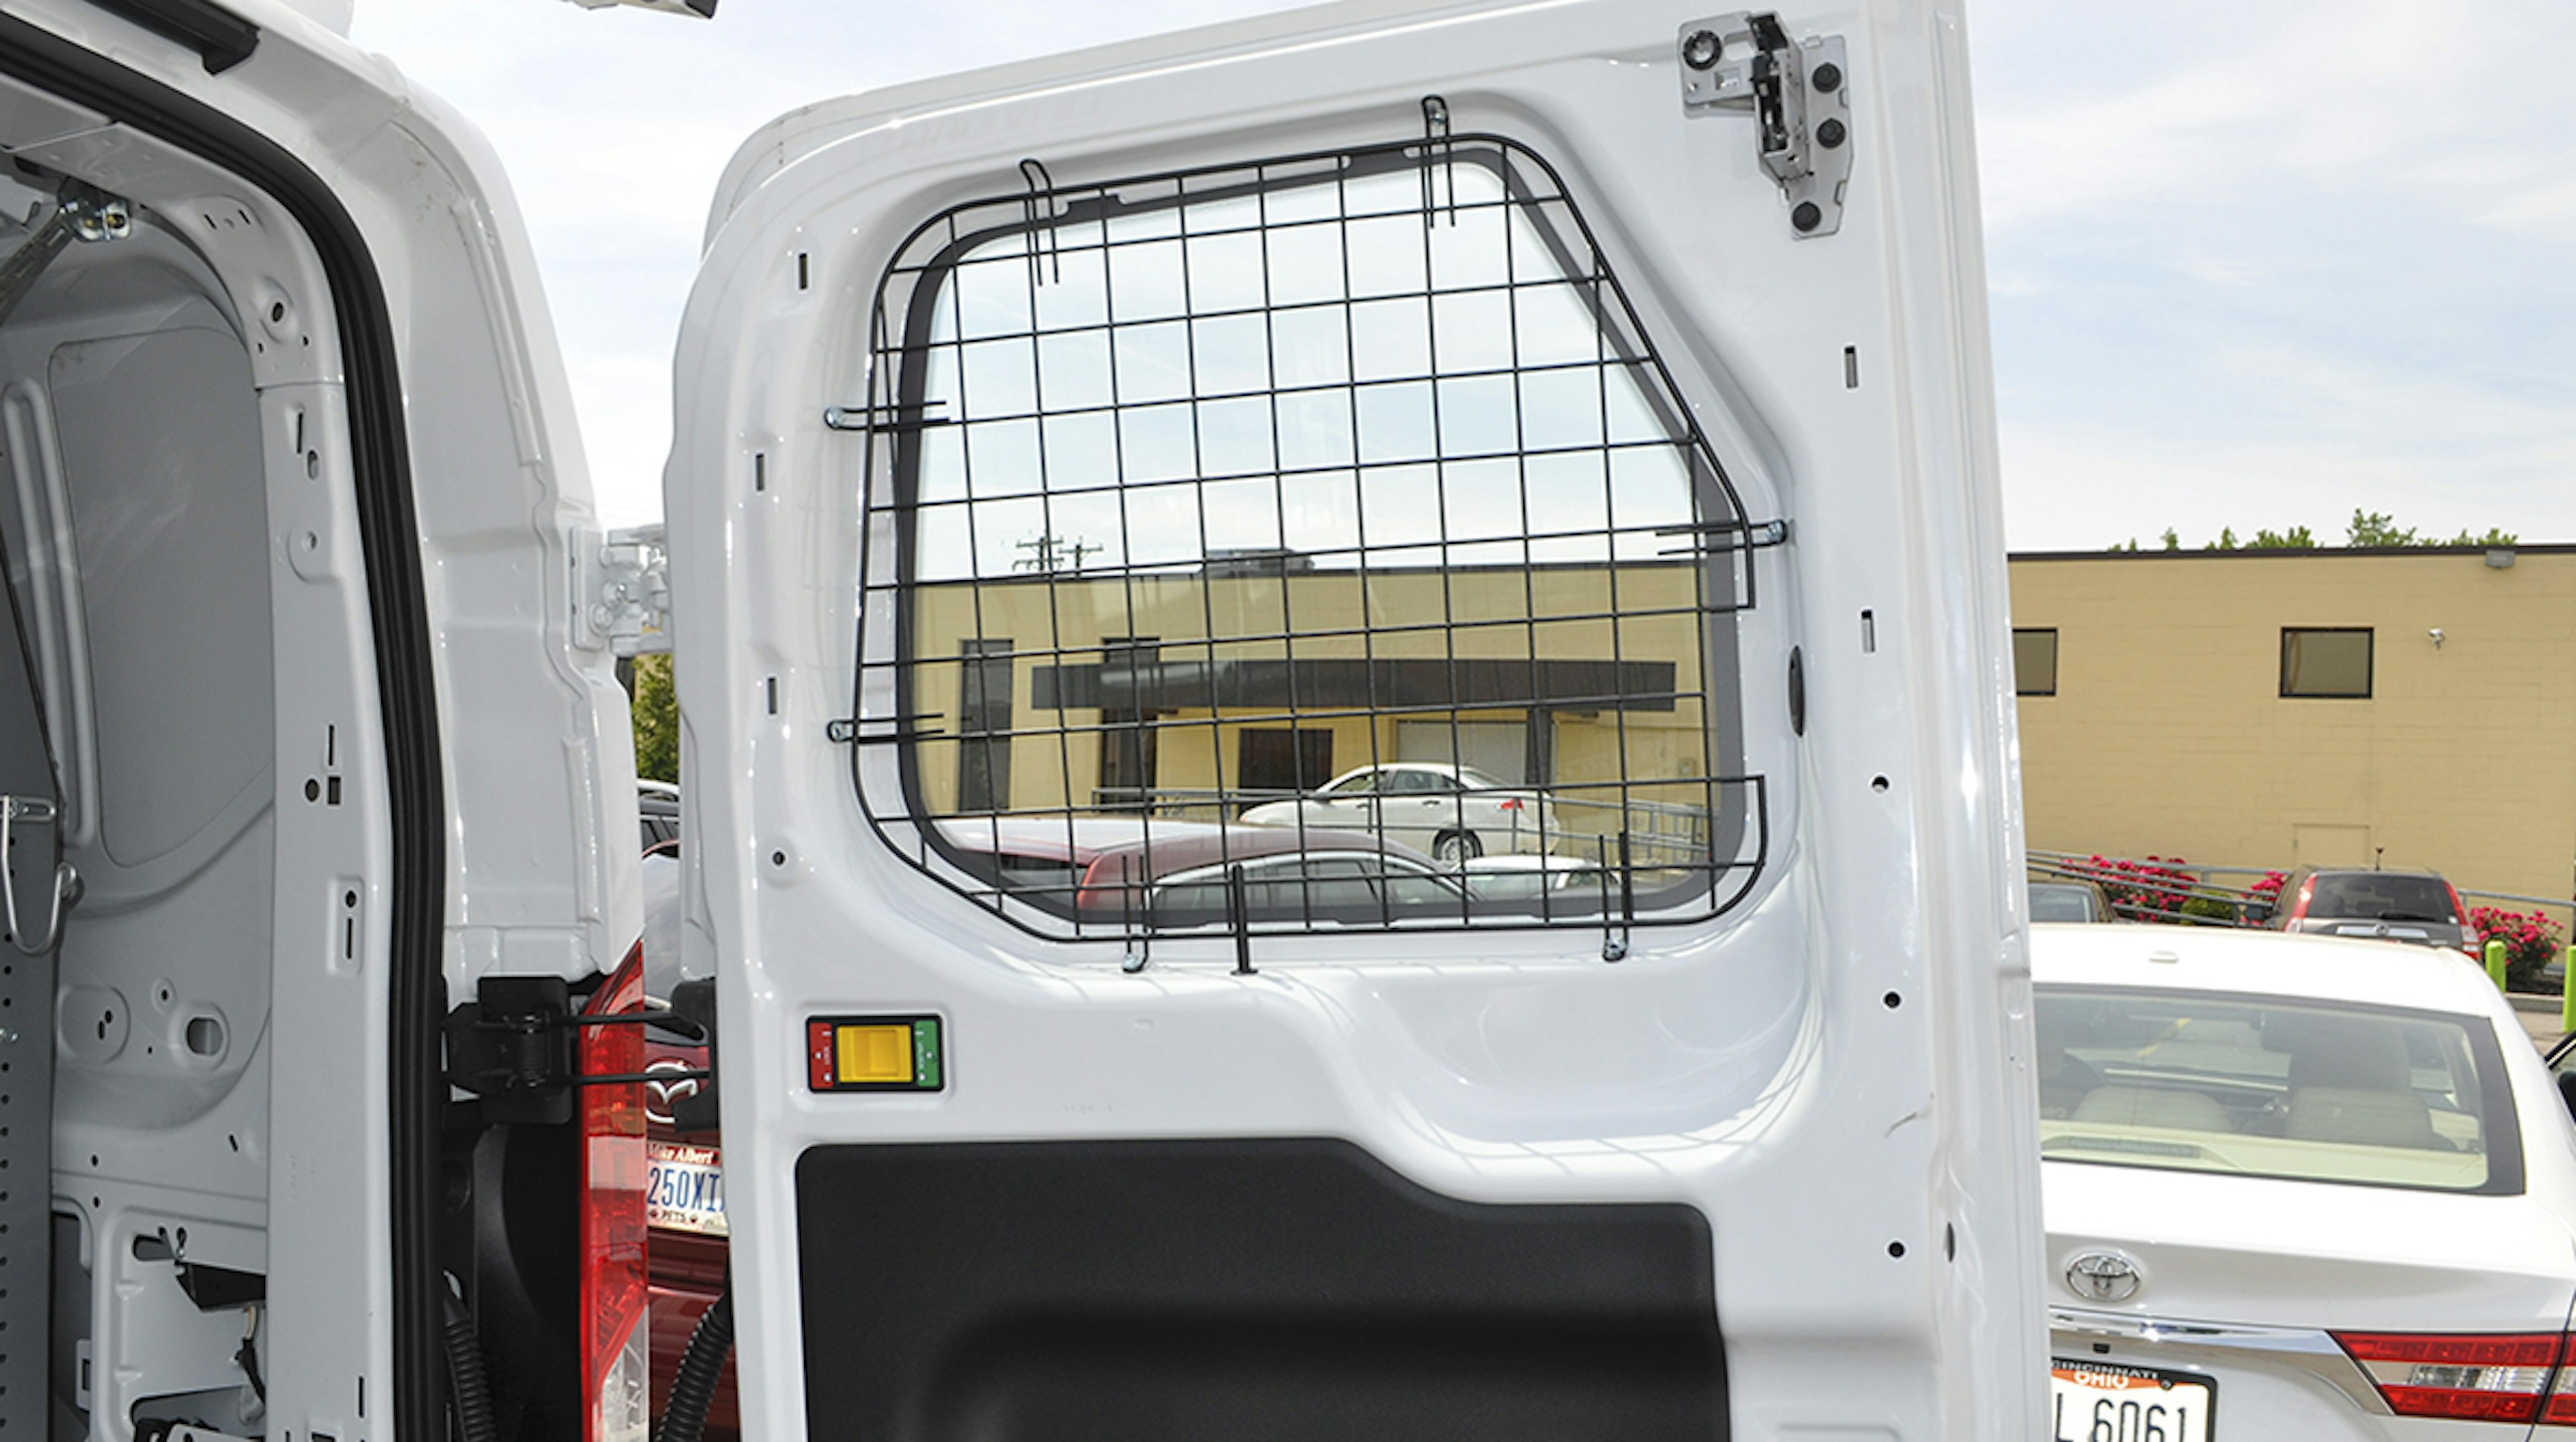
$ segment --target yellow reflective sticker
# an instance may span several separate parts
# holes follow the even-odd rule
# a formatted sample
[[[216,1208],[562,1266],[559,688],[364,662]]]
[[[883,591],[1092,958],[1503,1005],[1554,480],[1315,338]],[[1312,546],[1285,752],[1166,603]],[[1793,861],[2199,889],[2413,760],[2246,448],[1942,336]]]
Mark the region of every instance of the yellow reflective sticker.
[[[842,1084],[901,1084],[913,1081],[913,1039],[910,1024],[843,1025],[837,1029],[836,1043],[838,1082]]]

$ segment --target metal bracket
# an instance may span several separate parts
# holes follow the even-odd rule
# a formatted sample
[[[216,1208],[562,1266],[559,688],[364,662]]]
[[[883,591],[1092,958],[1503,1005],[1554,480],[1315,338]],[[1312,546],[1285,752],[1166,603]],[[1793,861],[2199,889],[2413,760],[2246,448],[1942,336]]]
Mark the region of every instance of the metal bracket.
[[[82,886],[78,873],[69,862],[57,860],[52,871],[48,906],[42,929],[31,938],[25,917],[21,915],[14,873],[8,859],[17,826],[25,822],[59,828],[61,821],[61,810],[53,799],[0,794],[0,921],[5,921],[7,939],[23,956],[47,956],[59,941],[64,912],[80,898]]]
[[[670,596],[664,528],[657,525],[603,533],[589,530],[577,531],[572,541],[576,621],[582,643],[593,649],[608,647],[621,657],[670,652]]]
[[[1840,36],[1813,36],[1794,41],[1773,12],[1734,12],[1682,25],[1677,42],[1684,111],[1724,110],[1750,112],[1756,119],[1756,156],[1783,193],[1796,239],[1833,235],[1839,228],[1851,166],[1852,132],[1844,41]]]
[[[66,178],[58,194],[55,210],[40,223],[33,223],[26,238],[0,263],[0,321],[4,321],[73,240],[91,243],[124,239],[132,233],[132,204],[76,179]]]

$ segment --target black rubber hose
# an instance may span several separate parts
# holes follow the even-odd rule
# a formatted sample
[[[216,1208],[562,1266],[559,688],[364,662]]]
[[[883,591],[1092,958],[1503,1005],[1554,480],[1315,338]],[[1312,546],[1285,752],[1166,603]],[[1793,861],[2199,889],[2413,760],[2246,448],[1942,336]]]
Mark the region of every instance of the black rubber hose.
[[[461,1299],[442,1287],[445,1300],[444,1344],[448,1369],[455,1436],[462,1442],[498,1442],[499,1435],[483,1358],[470,1313]]]
[[[700,1442],[722,1368],[732,1348],[734,1328],[729,1278],[724,1292],[700,1316],[678,1368],[654,1442]]]

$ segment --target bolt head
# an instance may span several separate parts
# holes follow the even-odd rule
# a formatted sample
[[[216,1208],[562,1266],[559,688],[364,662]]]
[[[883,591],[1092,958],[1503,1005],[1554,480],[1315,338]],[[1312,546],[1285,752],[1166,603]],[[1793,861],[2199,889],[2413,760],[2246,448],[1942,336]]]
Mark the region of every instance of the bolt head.
[[[1841,120],[1828,117],[1817,126],[1816,137],[1819,145],[1826,149],[1838,149],[1847,139],[1847,128]]]
[[[1723,53],[1723,41],[1713,30],[1701,29],[1687,36],[1682,43],[1681,54],[1684,63],[1692,69],[1704,71],[1713,68]]]
[[[1810,75],[1811,84],[1819,93],[1832,93],[1840,87],[1843,76],[1838,66],[1830,62],[1817,65]]]
[[[1820,225],[1822,217],[1820,208],[1813,201],[1801,202],[1792,210],[1791,221],[1793,227],[1802,234],[1812,232]]]

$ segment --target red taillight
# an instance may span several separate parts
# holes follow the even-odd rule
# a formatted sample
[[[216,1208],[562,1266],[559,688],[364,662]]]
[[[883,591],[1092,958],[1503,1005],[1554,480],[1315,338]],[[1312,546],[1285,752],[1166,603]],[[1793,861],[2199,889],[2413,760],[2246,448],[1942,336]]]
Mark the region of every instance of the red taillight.
[[[1500,799],[1497,804],[1499,810],[1510,812],[1516,812],[1524,809],[1524,803],[1522,799],[1515,797],[1506,797]]]
[[[2315,877],[2311,876],[2302,883],[2287,914],[2289,920],[2294,921],[2304,919],[2311,901],[2315,884]]]
[[[2561,1337],[2551,1334],[2453,1335],[2338,1333],[2336,1339],[2362,1366],[2394,1414],[2403,1416],[2530,1423],[2535,1420],[2561,1354]]]
[[[2464,903],[2455,886],[2446,881],[2445,885],[2448,892],[2453,913],[2451,920],[2456,924],[2466,926],[2471,923],[2471,913]]]
[[[645,1187],[646,1183],[645,1118],[640,1084],[589,1085],[580,1088],[581,1155],[580,1294],[585,1442],[644,1442],[649,1426]],[[580,1070],[584,1076],[633,1075],[643,1071],[643,1028],[629,1024],[585,1027],[580,1042]],[[634,1011],[644,1004],[641,941],[585,1008],[587,1015],[598,1016]]]

